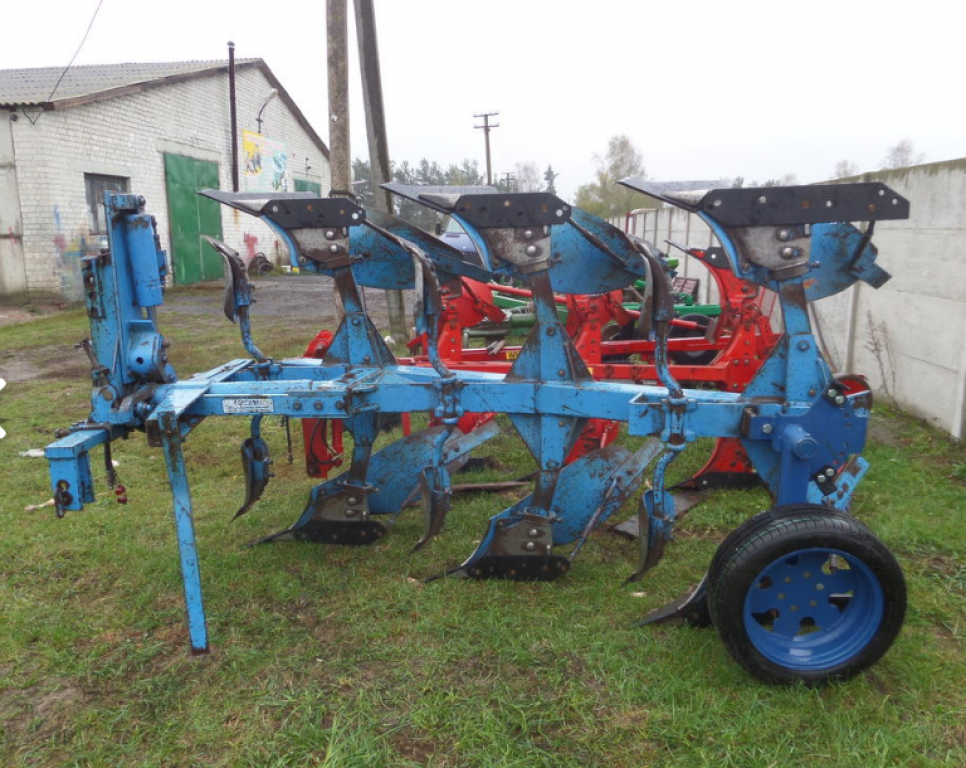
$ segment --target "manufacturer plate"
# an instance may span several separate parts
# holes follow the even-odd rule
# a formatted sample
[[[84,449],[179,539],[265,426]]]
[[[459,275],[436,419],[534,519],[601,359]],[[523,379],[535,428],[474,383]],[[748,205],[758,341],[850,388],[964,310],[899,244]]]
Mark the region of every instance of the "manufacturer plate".
[[[263,397],[256,397],[254,398],[228,398],[223,401],[223,410],[225,414],[248,413],[270,413],[274,412],[274,403],[271,398]]]

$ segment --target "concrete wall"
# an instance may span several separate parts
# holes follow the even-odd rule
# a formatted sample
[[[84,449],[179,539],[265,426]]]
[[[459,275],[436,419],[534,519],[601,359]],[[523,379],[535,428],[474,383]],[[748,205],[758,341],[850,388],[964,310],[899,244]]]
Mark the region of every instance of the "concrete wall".
[[[879,264],[894,276],[878,291],[859,283],[844,293],[817,303],[816,311],[834,366],[867,374],[877,392],[895,400],[901,407],[934,423],[957,438],[966,436],[964,401],[966,394],[966,158],[868,174],[845,181],[882,181],[911,201],[911,218],[905,221],[877,223],[873,240],[880,252]]]
[[[104,101],[43,113],[33,126],[23,115],[12,126],[23,228],[24,271],[30,297],[56,296],[80,299],[79,258],[103,245],[92,240],[89,229],[84,173],[103,174],[129,178],[129,190],[147,198],[147,210],[156,217],[163,247],[170,252],[163,154],[172,153],[218,162],[221,189],[231,189],[228,74],[214,74]],[[295,177],[320,183],[324,194],[329,188],[329,162],[280,98],[273,100],[264,111],[262,134],[287,144],[289,189],[293,190]],[[250,245],[273,259],[282,257],[284,248],[268,227],[252,217],[222,207],[223,240],[244,254]],[[256,114],[272,85],[257,67],[240,68],[236,82],[239,135],[243,129],[256,130]]]
[[[877,222],[873,239],[881,254],[877,263],[893,275],[892,280],[877,291],[860,282],[843,293],[815,303],[813,310],[816,332],[826,348],[832,370],[866,375],[878,396],[894,400],[899,406],[923,418],[960,439],[966,436],[966,158],[868,174],[842,181],[881,181],[911,201],[910,220]],[[627,218],[628,229],[664,249],[666,238],[697,246],[706,246],[711,235],[704,224],[696,217],[678,209],[665,208],[640,212]]]

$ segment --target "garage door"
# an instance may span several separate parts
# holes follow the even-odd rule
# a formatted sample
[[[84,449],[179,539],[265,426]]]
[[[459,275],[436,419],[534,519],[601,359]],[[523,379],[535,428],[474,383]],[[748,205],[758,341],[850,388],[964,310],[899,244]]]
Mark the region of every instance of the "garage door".
[[[164,158],[173,269],[176,284],[183,285],[201,281],[219,279],[223,274],[222,257],[202,240],[202,235],[208,235],[221,240],[222,234],[220,205],[215,201],[199,196],[197,192],[203,189],[217,189],[219,185],[218,163],[172,154],[165,154]]]

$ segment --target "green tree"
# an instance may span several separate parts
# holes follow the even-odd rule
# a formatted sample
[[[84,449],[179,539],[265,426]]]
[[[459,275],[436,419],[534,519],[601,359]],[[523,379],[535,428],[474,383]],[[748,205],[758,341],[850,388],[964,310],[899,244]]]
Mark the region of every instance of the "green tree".
[[[559,173],[554,172],[551,165],[548,164],[547,170],[544,173],[545,191],[546,191],[552,194],[556,194],[555,180],[559,175]]]
[[[445,172],[445,184],[452,186],[479,186],[485,184],[485,179],[480,172],[477,161],[475,160],[464,159],[460,165],[450,164]]]
[[[636,208],[656,206],[656,201],[618,184],[622,178],[646,178],[645,168],[641,152],[626,135],[614,135],[609,140],[605,157],[594,156],[598,166],[594,181],[578,187],[575,197],[575,204],[586,211],[606,218],[622,215]]]
[[[393,164],[392,172],[393,180],[401,184],[412,185],[437,184],[441,181],[426,180],[432,178],[434,165],[438,170],[438,165],[430,162],[424,158],[415,168],[408,161],[404,161],[398,165]],[[394,202],[397,215],[414,225],[429,232],[434,231],[437,218],[435,212],[415,202],[394,196]]]
[[[373,206],[375,202],[374,187],[372,182],[371,167],[369,162],[360,158],[355,158],[352,163],[352,170],[353,180],[352,184],[353,192],[357,197],[359,204],[365,207]]]
[[[484,180],[479,171],[477,161],[465,159],[459,164],[450,164],[445,170],[436,162],[423,158],[415,166],[406,161],[392,167],[393,180],[405,185],[424,185],[477,186],[483,184]],[[441,216],[430,209],[411,201],[395,197],[395,205],[397,215],[425,231],[432,232]]]

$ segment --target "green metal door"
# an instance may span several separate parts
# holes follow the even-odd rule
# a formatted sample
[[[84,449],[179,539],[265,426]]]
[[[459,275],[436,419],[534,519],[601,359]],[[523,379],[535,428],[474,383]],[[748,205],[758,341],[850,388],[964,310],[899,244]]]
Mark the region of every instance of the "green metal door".
[[[321,196],[321,184],[316,182],[296,178],[294,181],[294,191],[299,192],[313,192],[317,195]]]
[[[208,235],[218,239],[222,238],[221,213],[219,203],[196,194],[200,189],[217,189],[219,185],[218,163],[172,154],[164,154],[171,250],[175,284],[182,285],[220,278],[223,274],[222,260],[219,254],[202,240],[202,235]]]

